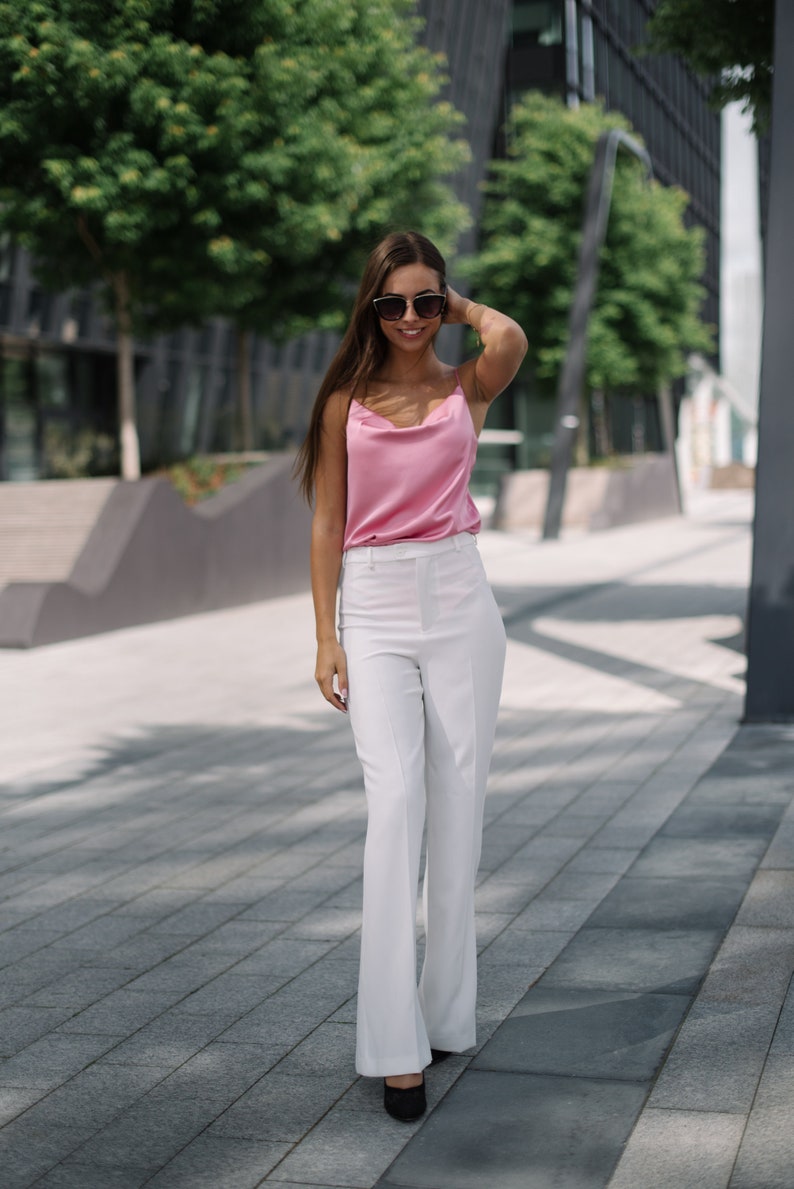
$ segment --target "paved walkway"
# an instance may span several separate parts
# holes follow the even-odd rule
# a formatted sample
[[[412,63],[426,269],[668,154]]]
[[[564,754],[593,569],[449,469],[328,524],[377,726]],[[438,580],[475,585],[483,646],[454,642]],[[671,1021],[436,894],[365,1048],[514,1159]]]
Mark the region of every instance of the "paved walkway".
[[[21,653],[0,653],[0,859],[0,1179],[4,1188],[254,1187],[520,1189],[791,1189],[794,1004],[788,990],[794,963],[794,727],[738,727],[742,704],[741,624],[749,566],[750,499],[744,492],[700,495],[687,518],[541,544],[528,535],[484,534],[480,546],[508,625],[509,650],[479,882],[480,1048],[428,1072],[430,1112],[421,1125],[401,1126],[382,1113],[380,1083],[356,1078],[352,1060],[364,809],[360,778],[346,722],[322,704],[313,681],[311,602],[305,595]]]

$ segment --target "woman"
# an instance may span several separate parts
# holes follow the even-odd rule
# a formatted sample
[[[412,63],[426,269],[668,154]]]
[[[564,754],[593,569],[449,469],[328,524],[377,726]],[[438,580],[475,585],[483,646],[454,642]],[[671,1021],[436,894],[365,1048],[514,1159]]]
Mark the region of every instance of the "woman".
[[[520,327],[509,317],[461,296],[446,284],[444,259],[425,236],[410,232],[387,236],[371,254],[362,279],[349,328],[319,392],[299,462],[305,495],[314,501],[310,566],[317,627],[316,679],[325,698],[340,711],[348,711],[364,775],[368,809],[358,1010],[356,1067],[362,1075],[383,1077],[385,1110],[407,1122],[425,1111],[424,1067],[475,1043],[476,949],[474,926],[474,882],[480,854],[484,795],[501,687],[505,645],[504,629],[475,546],[480,520],[467,488],[488,406],[514,377],[528,344]],[[480,336],[483,352],[457,370],[437,358],[434,341],[442,323],[468,323]],[[415,911],[424,816],[427,820],[427,856],[423,891],[426,945],[421,981],[416,983]],[[342,574],[338,639],[334,620],[340,570]]]

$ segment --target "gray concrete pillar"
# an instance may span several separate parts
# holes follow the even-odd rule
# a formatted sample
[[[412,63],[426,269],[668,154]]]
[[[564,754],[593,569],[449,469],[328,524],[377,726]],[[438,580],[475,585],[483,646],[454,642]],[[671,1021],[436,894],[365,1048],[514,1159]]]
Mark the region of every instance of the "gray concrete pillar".
[[[775,64],[773,87],[771,164],[759,412],[759,435],[754,542],[748,624],[748,665],[745,719],[753,722],[794,721],[794,352],[792,348],[792,280],[794,276],[794,152],[794,5],[788,0],[778,0],[776,7]]]

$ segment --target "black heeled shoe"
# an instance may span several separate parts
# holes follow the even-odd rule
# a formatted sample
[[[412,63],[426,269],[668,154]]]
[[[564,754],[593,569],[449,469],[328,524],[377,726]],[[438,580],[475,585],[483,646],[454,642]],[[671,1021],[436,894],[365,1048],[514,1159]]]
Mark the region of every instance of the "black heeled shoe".
[[[431,1065],[436,1065],[441,1063],[450,1057],[455,1055],[453,1051],[449,1051],[437,1049],[431,1049]]]
[[[412,1122],[419,1118],[426,1112],[426,1099],[424,1078],[418,1086],[406,1088],[400,1088],[389,1086],[384,1078],[384,1106],[387,1113],[397,1120],[404,1122]]]

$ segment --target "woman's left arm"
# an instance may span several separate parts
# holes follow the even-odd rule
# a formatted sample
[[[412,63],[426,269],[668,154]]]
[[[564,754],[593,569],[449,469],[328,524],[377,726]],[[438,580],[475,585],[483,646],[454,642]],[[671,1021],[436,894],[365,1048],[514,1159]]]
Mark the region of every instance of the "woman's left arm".
[[[527,350],[528,342],[523,330],[512,318],[490,307],[461,296],[448,287],[445,322],[468,324],[476,331],[484,348],[477,358],[468,362],[460,370],[469,381],[469,390],[473,389],[477,399],[490,403],[513,379]]]

